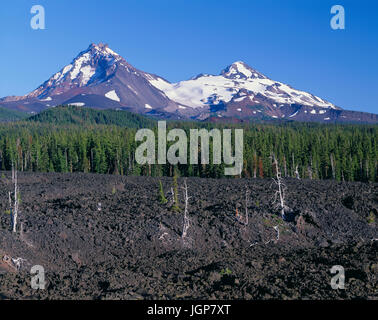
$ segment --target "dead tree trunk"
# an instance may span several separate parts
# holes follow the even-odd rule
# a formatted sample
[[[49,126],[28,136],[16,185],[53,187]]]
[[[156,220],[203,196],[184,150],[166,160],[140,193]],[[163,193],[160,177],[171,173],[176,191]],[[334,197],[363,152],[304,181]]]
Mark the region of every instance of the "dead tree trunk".
[[[10,222],[12,229],[13,227],[13,219],[12,204],[11,193],[9,190],[8,194],[9,204]]]
[[[245,197],[245,225],[247,226],[249,222],[248,206],[249,204],[249,196],[250,192],[248,188],[246,188]]]
[[[281,173],[279,167],[278,162],[276,158],[273,153],[273,158],[276,174],[276,179],[273,179],[277,186],[278,186],[278,191],[277,189],[275,196],[277,200],[277,196],[279,197],[278,206],[280,208],[281,216],[284,220],[285,218],[285,186],[283,182],[282,183]]]
[[[15,179],[14,181],[15,174],[14,165],[12,161],[12,183],[14,183]]]
[[[257,166],[258,168],[257,157],[256,152],[255,150],[253,157],[253,176],[256,180],[257,174]]]
[[[185,179],[184,181],[184,188],[183,186],[184,192],[185,205],[184,214],[184,221],[182,235],[182,239],[183,243],[185,243],[187,238],[187,234],[190,226],[190,220],[188,216],[188,203],[190,198],[188,195],[188,189],[187,184]]]
[[[15,233],[17,229],[17,223],[19,204],[18,186],[17,175],[17,170],[15,170],[14,173],[14,204],[12,209],[12,207],[10,208],[13,220],[12,219],[13,232]],[[11,202],[10,192],[9,194],[9,200],[11,204],[12,200]]]
[[[279,241],[280,237],[279,226],[278,225],[274,227],[272,227],[276,230],[277,234],[276,241]]]
[[[300,177],[298,169],[298,165],[296,165],[295,170],[295,175],[298,180],[300,180]]]

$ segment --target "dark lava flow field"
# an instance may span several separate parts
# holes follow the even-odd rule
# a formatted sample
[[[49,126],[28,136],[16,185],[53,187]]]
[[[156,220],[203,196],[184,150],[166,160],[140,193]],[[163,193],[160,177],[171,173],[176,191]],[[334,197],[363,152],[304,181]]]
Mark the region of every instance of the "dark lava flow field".
[[[183,212],[175,213],[166,205],[158,202],[158,179],[142,177],[125,177],[112,175],[19,173],[21,200],[17,235],[11,232],[7,192],[13,190],[9,172],[2,172],[0,180],[0,257],[24,258],[19,270],[4,261],[0,261],[0,299],[356,299],[378,299],[378,275],[377,184],[348,183],[286,179],[287,191],[288,221],[282,221],[272,203],[275,189],[271,179],[188,179],[190,228],[185,243],[181,238],[183,226]],[[41,264],[46,270],[46,290],[33,290],[30,285],[30,267]],[[330,270],[335,264],[345,267],[345,289],[332,290],[330,283],[333,276]],[[250,189],[249,222],[246,226],[236,218],[236,214],[245,215],[245,187]],[[172,178],[161,178],[167,197],[172,184]],[[180,189],[180,204],[184,208],[184,199]],[[183,186],[184,178],[179,178],[179,187]]]

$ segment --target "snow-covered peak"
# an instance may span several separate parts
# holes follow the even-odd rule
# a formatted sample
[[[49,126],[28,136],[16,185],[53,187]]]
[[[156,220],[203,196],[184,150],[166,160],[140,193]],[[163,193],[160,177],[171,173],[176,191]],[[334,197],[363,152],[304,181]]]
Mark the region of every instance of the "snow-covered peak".
[[[221,75],[217,76],[202,74],[189,80],[171,84],[165,81],[161,81],[154,80],[149,82],[155,87],[164,92],[166,96],[177,103],[195,108],[224,103],[229,103],[234,97],[236,102],[244,101],[244,97],[239,97],[238,92],[246,92],[252,97],[259,95],[263,97],[265,101],[273,106],[278,105],[282,106],[294,104],[327,108],[336,108],[333,104],[329,102],[304,91],[297,90],[283,83],[272,80],[250,67],[242,61],[237,61],[222,71]],[[252,100],[251,103],[258,104],[262,101]]]
[[[232,79],[266,79],[267,77],[252,68],[242,61],[236,61],[221,72],[221,75],[227,78]]]
[[[121,59],[121,56],[109,48],[107,44],[101,44],[103,43],[96,44],[92,43],[88,48],[88,49],[80,53],[79,56],[82,54],[89,53],[93,56],[97,56],[98,55],[108,57],[112,56],[113,57],[117,59]]]
[[[97,44],[91,44],[87,50],[80,52],[76,58],[68,65],[63,68],[50,79],[51,84],[58,85],[67,80],[70,80],[77,83],[79,87],[87,85],[96,72],[100,74],[99,69],[106,69],[122,58],[116,53],[103,44],[95,45]]]
[[[75,57],[71,63],[63,67],[60,71],[56,73],[41,86],[28,95],[28,97],[38,97],[39,99],[43,99],[49,96],[63,93],[75,87],[84,87],[92,84],[96,82],[102,82],[115,72],[118,66],[128,67],[127,62],[118,54],[109,48],[107,44],[97,44],[91,43],[87,49],[81,52]]]

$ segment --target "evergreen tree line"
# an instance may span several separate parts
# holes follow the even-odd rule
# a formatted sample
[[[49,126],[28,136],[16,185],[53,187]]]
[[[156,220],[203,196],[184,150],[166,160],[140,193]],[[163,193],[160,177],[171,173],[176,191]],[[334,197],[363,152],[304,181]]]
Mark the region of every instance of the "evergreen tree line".
[[[212,165],[212,151],[210,151],[210,165],[179,165],[175,168],[170,165],[138,165],[135,160],[135,151],[140,142],[135,142],[135,134],[137,129],[111,125],[61,125],[33,122],[0,123],[0,170],[11,170],[13,164],[20,171],[61,172],[87,172],[107,174],[165,176],[172,176],[176,168],[181,176],[193,176],[219,178],[224,176],[224,165]],[[278,125],[266,124],[240,125],[244,130],[244,164],[241,176],[258,178],[273,177],[272,154],[277,157],[283,177],[295,177],[298,173],[301,178],[320,179],[333,179],[341,181],[378,181],[378,153],[377,142],[378,126],[370,125],[329,125],[292,123]],[[199,129],[199,127],[210,129],[216,127],[220,129],[231,126],[189,122],[170,122],[167,128],[182,128],[187,131],[189,144],[189,129]]]
[[[28,118],[27,121],[34,122],[38,122],[59,125],[77,124],[80,125],[93,125],[98,124],[113,125],[131,128],[140,128],[153,127],[155,122],[153,119],[134,113],[127,111],[110,109],[102,110],[84,107],[72,106],[58,106],[43,111]],[[0,117],[1,115],[1,108],[0,110]]]

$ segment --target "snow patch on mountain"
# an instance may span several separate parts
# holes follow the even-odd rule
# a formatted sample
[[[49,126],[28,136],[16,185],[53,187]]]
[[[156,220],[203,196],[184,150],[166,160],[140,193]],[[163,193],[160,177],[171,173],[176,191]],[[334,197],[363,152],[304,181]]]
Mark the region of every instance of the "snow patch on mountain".
[[[138,93],[134,88],[129,85],[126,86],[136,95],[138,95]]]
[[[82,67],[80,71],[82,75],[81,85],[86,85],[95,73],[96,71],[97,70],[89,65],[86,66]]]
[[[90,60],[91,56],[89,53],[86,53],[84,54],[75,60],[74,67],[70,74],[71,81],[72,80],[74,80],[78,76],[81,71],[81,69],[82,65]]]
[[[195,108],[203,107],[210,104],[221,101],[230,101],[233,96],[237,92],[231,81],[221,76],[211,76],[209,77],[202,77],[192,80],[183,81],[176,84],[172,84],[160,79],[150,80],[151,84],[164,92],[166,96],[175,102]]]
[[[293,117],[297,115],[299,111],[296,111],[296,112],[290,115],[289,118]]]
[[[120,99],[117,94],[115,90],[112,90],[110,91],[106,93],[105,92],[105,97],[107,97],[107,98],[115,101],[120,102]]]
[[[44,99],[39,99],[42,101],[50,101],[53,99],[50,97],[48,97]]]
[[[71,103],[68,103],[73,106],[77,106],[80,107],[85,106],[85,103],[81,102],[75,102]]]

